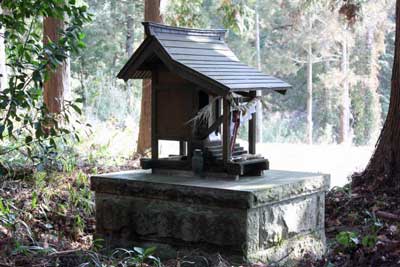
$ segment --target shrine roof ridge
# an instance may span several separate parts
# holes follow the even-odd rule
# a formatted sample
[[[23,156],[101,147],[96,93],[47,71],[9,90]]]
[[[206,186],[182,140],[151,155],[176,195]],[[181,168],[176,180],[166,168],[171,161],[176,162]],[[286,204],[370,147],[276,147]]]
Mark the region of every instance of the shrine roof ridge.
[[[225,41],[225,35],[227,31],[222,29],[215,29],[209,30],[184,28],[164,25],[151,22],[143,22],[146,35],[145,39],[118,74],[118,78],[126,80],[131,79],[147,79],[152,77],[151,73],[157,61],[165,65],[170,71],[195,84],[199,87],[207,91],[208,90],[220,95],[225,95],[230,92],[247,92],[256,90],[285,92],[291,85],[278,78],[263,73],[257,69],[242,63],[228,46]]]
[[[217,37],[223,40],[227,31],[226,29],[202,29],[182,27],[171,26],[153,22],[146,21],[141,24],[144,26],[146,35],[150,36],[155,35],[158,33],[180,34],[184,35],[203,36],[213,37]]]

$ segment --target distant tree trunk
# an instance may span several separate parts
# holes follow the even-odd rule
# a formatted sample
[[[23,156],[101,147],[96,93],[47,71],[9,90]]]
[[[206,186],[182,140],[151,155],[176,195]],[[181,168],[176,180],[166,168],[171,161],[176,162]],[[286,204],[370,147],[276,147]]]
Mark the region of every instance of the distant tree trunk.
[[[5,47],[4,40],[4,36],[5,30],[6,29],[2,28],[0,30],[0,91],[2,91],[7,85],[7,79],[6,60]],[[0,14],[4,13],[3,12],[0,6]]]
[[[349,90],[350,90],[348,74],[349,76],[349,63],[348,46],[347,37],[345,37],[342,46],[342,63],[343,83],[341,103],[340,110],[340,116],[339,139],[339,144],[347,144],[351,143],[350,128],[350,104],[351,106],[350,99],[350,95]]]
[[[138,141],[137,148],[137,153],[141,154],[143,155],[151,146],[151,80],[147,79],[143,81],[141,108],[140,120]],[[145,21],[150,21],[159,23],[163,23],[163,21],[160,10],[160,5],[161,0],[145,0],[144,17]]]
[[[133,14],[129,14],[127,11],[126,18],[126,52],[129,58],[133,53],[134,45],[134,21]]]
[[[131,57],[134,51],[134,40],[135,36],[134,25],[135,20],[134,22],[135,3],[131,3],[133,4],[128,5],[126,9],[125,8],[126,28],[126,53],[129,59],[130,56]],[[126,84],[126,88],[128,104],[128,108],[129,112],[133,112],[135,104],[134,100],[134,94],[132,84],[132,80],[128,80]]]
[[[307,143],[312,145],[313,141],[313,120],[312,116],[313,108],[313,57],[312,44],[310,43],[308,44],[307,59],[307,108],[306,106],[307,112]]]
[[[375,151],[369,163],[363,173],[353,176],[353,187],[356,187],[362,184],[369,187],[371,190],[382,189],[392,189],[396,191],[400,189],[400,0],[396,0],[396,35],[394,60],[392,74],[392,79],[390,101],[388,114],[379,138],[377,144]]]
[[[63,102],[65,98],[65,94],[69,91],[69,65],[67,61],[59,65],[56,70],[51,73],[49,80],[45,82],[43,95],[44,97],[44,102],[49,112],[54,113],[60,113],[63,108]],[[59,37],[58,30],[64,28],[64,23],[60,20],[55,18],[49,17],[45,17],[43,24],[44,24],[43,41],[46,45],[49,39],[55,42]]]
[[[256,142],[262,143],[263,142],[262,138],[263,134],[263,112],[261,103],[258,101],[256,105],[256,114],[257,114],[256,118],[257,122],[256,123],[257,127],[256,132]],[[260,38],[259,19],[258,4],[258,0],[256,3],[256,42],[257,62],[257,67],[261,72],[261,55]],[[261,91],[257,91],[257,96],[262,96]]]
[[[375,30],[370,26],[367,31],[367,41],[368,51],[370,51],[369,64],[369,71],[368,88],[370,95],[371,99],[369,104],[369,108],[371,113],[370,122],[371,120],[371,126],[368,130],[368,136],[370,140],[376,140],[379,134],[379,130],[381,126],[381,106],[379,98],[378,90],[379,84],[379,69],[380,71],[379,63],[380,51],[379,47],[384,47],[384,44],[379,44],[384,41],[384,34],[375,32]],[[382,26],[379,28],[383,31]]]

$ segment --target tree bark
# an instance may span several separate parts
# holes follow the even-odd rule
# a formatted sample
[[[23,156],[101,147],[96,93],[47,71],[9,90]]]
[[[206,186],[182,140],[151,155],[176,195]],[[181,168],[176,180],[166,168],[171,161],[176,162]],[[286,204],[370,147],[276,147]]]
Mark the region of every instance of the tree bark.
[[[313,58],[312,45],[311,42],[308,46],[307,57],[308,55],[307,64],[307,108],[306,106],[307,112],[307,143],[312,145],[313,141],[313,121],[312,117],[313,107],[312,108],[313,102]]]
[[[134,51],[134,41],[135,37],[134,22],[135,3],[132,3],[127,5],[125,10],[126,28],[126,43],[125,45],[126,49],[126,53],[129,59],[131,57]],[[126,84],[128,107],[129,112],[133,112],[135,108],[134,107],[135,105],[134,100],[134,94],[132,84],[133,84],[132,80],[128,80]]]
[[[126,14],[126,31],[127,29],[126,36],[126,52],[129,58],[133,53],[134,43],[134,21],[133,14]]]
[[[361,185],[368,185],[371,190],[384,191],[382,190],[388,191],[388,189],[399,190],[400,188],[400,87],[399,89],[400,81],[400,0],[396,0],[396,29],[395,50],[392,74],[391,91],[389,108],[387,117],[377,143],[375,151],[363,173],[359,175],[354,175],[352,183],[353,187],[357,187]]]
[[[45,82],[43,95],[44,97],[44,102],[47,108],[50,113],[60,113],[63,108],[63,103],[66,94],[69,90],[69,65],[67,60],[57,67],[58,68],[50,73],[50,78]],[[55,18],[49,17],[44,18],[43,27],[43,40],[44,44],[47,44],[49,39],[53,41],[58,41],[59,37],[58,31],[64,27],[64,23],[60,20]]]
[[[348,76],[349,74],[349,61],[348,48],[347,37],[345,37],[342,43],[342,62],[343,84],[343,89],[341,101],[340,114],[339,140],[339,144],[351,144],[350,127],[350,98],[349,89],[350,89]]]
[[[0,91],[4,90],[7,86],[7,78],[6,61],[5,46],[4,39],[4,35],[5,31],[4,27],[0,29]],[[1,13],[2,15],[3,11],[0,6],[0,15]]]
[[[367,43],[368,51],[370,51],[369,64],[369,70],[368,89],[370,93],[371,98],[369,107],[371,114],[371,126],[368,130],[368,138],[375,141],[379,134],[379,130],[381,126],[381,106],[379,98],[378,90],[379,84],[379,58],[382,52],[378,47],[384,47],[383,43],[385,38],[383,33],[377,33],[373,27],[369,27],[367,31]],[[378,29],[384,31],[383,26],[378,26]]]
[[[137,153],[144,155],[151,146],[151,80],[147,79],[143,81],[142,93],[141,108],[139,131],[137,147]],[[159,23],[163,23],[163,21],[160,10],[160,5],[161,0],[145,0],[144,17],[145,21],[150,21]]]

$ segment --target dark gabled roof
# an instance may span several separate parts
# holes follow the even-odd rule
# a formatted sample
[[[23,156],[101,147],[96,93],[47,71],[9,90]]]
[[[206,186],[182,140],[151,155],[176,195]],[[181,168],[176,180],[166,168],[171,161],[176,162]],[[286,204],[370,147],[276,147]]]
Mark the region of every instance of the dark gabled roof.
[[[151,63],[159,59],[172,71],[194,83],[201,87],[208,89],[217,93],[225,93],[232,91],[265,90],[270,89],[283,92],[291,86],[287,83],[277,78],[262,73],[256,69],[248,66],[240,61],[230,49],[224,41],[226,30],[204,30],[173,27],[149,22],[144,22],[145,32],[147,37],[119,73],[117,77],[125,80],[132,79],[151,78]]]

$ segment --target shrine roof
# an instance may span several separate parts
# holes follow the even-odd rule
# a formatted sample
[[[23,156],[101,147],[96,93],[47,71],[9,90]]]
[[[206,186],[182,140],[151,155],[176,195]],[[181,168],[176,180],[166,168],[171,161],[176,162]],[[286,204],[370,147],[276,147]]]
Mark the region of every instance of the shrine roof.
[[[292,86],[278,78],[263,73],[241,62],[227,45],[225,41],[226,30],[212,30],[194,29],[175,27],[149,22],[142,22],[145,28],[146,38],[119,73],[117,77],[125,80],[132,79],[142,79],[151,78],[151,72],[157,62],[161,61],[169,70],[196,84],[200,87],[207,88],[212,87],[218,90],[222,94],[230,92],[262,90],[274,90],[280,92],[284,92]]]

